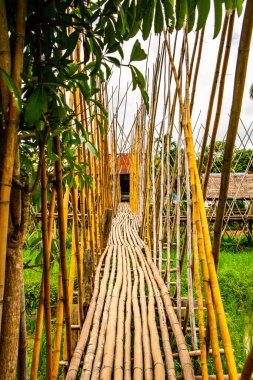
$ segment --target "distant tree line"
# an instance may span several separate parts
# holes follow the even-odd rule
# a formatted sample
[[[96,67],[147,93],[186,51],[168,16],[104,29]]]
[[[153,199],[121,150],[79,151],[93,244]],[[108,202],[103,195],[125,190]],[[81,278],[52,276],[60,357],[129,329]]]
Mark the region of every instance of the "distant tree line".
[[[232,162],[232,169],[231,167],[232,172],[253,172],[253,149],[237,148],[235,146]],[[223,159],[224,155],[225,141],[216,141],[215,145],[213,163],[212,169],[212,173],[220,173],[222,169]],[[207,162],[208,157],[210,148],[208,145],[205,150],[204,159],[204,169]]]

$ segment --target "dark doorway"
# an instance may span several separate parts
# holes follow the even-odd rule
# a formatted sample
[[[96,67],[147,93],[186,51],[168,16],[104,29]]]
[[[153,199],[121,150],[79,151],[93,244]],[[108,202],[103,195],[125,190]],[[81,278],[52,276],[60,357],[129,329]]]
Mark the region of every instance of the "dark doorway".
[[[121,197],[121,202],[129,202],[130,196],[130,181],[129,174],[120,174],[120,179]]]

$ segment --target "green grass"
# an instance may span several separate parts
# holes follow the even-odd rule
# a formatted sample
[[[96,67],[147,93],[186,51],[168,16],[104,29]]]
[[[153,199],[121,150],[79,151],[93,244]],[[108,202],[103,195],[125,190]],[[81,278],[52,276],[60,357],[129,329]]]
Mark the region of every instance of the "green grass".
[[[226,250],[221,251],[218,273],[221,294],[223,301],[230,333],[233,346],[235,350],[235,354],[238,370],[240,373],[246,358],[247,351],[253,342],[253,283],[253,249],[244,247],[243,249],[231,252]]]

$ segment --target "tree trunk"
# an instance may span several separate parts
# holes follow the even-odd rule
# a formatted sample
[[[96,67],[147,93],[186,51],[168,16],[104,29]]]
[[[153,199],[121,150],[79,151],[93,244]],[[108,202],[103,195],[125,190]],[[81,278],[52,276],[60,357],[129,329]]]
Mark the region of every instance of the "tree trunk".
[[[0,379],[15,379],[16,375],[17,362],[18,358],[19,337],[20,319],[20,286],[22,278],[22,257],[21,248],[22,244],[21,235],[21,191],[14,185],[11,190],[10,203],[11,216],[9,224],[9,232],[6,259],[5,287],[2,320],[2,327],[0,345],[0,359],[2,364],[1,367]],[[17,152],[16,156],[14,172],[14,177],[19,178],[20,171],[19,152]]]
[[[18,380],[27,380],[27,356],[26,352],[27,348],[26,337],[26,322],[25,303],[25,299],[24,284],[23,277],[21,277],[21,288],[20,309],[20,322],[19,343],[18,364]]]
[[[20,319],[20,285],[22,270],[22,256],[19,242],[14,244],[10,241],[7,248],[6,265],[6,275],[3,312],[2,321],[2,329],[0,345],[0,355],[1,365],[0,380],[15,380],[16,376],[16,371],[18,356],[19,335]]]
[[[248,355],[243,368],[241,376],[241,380],[250,380],[253,372],[253,345],[251,349],[251,350]]]
[[[233,96],[230,118],[224,154],[219,199],[214,230],[213,254],[216,267],[216,269],[218,264],[222,230],[223,219],[224,215],[229,184],[229,180],[233,153],[238,127],[242,103],[246,76],[248,59],[251,39],[253,24],[253,0],[247,0],[241,34],[236,67]]]

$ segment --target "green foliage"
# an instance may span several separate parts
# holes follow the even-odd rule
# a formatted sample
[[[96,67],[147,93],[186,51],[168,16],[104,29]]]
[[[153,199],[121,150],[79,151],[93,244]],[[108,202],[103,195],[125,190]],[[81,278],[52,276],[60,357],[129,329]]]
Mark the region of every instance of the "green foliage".
[[[187,8],[187,1],[185,0],[181,0],[183,1],[176,1],[176,30],[180,30],[183,26],[185,19]]]
[[[225,310],[233,347],[235,351],[235,356],[239,373],[241,371],[247,355],[246,348],[246,341],[248,338],[248,347],[253,341],[253,335],[252,320],[253,316],[252,312],[253,304],[253,290],[252,286],[253,266],[252,248],[245,248],[242,250],[236,250],[233,254],[230,247],[229,251],[222,251],[220,257],[220,262],[219,266],[218,277],[220,288]]]
[[[28,127],[30,127],[37,124],[42,114],[47,112],[48,105],[48,101],[44,86],[42,85],[38,85],[32,93],[27,102],[24,117],[25,117],[25,121]]]
[[[139,40],[137,39],[134,44],[132,50],[130,58],[130,62],[135,61],[140,61],[146,59],[147,55],[143,49],[141,47]]]
[[[17,87],[15,83],[12,79],[6,72],[3,68],[0,68],[0,73],[6,84],[10,92],[13,96],[15,100],[16,106],[19,112],[21,111],[21,97]]]
[[[222,0],[218,0],[214,2],[215,19],[214,37],[215,38],[218,34],[219,32],[221,27],[222,17]]]
[[[155,17],[154,27],[155,33],[160,33],[162,32],[164,23],[163,14],[161,3],[161,1],[159,0],[157,0],[156,4]]]
[[[130,66],[131,72],[132,74],[133,90],[135,90],[137,86],[138,86],[141,92],[144,103],[148,111],[149,111],[149,98],[147,93],[145,89],[145,80],[143,75],[135,66],[131,65]]]
[[[98,81],[103,82],[111,75],[111,63],[119,67],[124,56],[122,47],[124,42],[135,36],[140,29],[144,39],[148,38],[153,26],[155,33],[161,33],[165,24],[172,33],[176,21],[176,30],[183,27],[184,22],[188,17],[189,31],[194,27],[195,15],[198,11],[198,29],[204,24],[209,12],[209,1],[195,0],[127,0],[103,0],[89,4],[89,8],[82,0],[76,0],[73,7],[70,1],[47,2],[40,0],[36,2],[28,1],[26,24],[26,37],[24,49],[24,69],[22,75],[23,83],[22,106],[20,96],[10,77],[1,69],[1,73],[18,103],[18,107],[21,112],[19,131],[22,136],[29,135],[20,141],[20,149],[22,170],[21,181],[29,182],[31,189],[35,181],[39,163],[38,149],[44,138],[47,166],[52,168],[58,158],[54,152],[52,141],[53,136],[60,135],[65,165],[64,179],[70,186],[75,182],[72,173],[76,174],[75,169],[82,177],[81,182],[90,181],[85,166],[76,168],[72,153],[79,144],[85,142],[89,150],[98,157],[98,153],[89,138],[89,134],[67,103],[64,92],[70,93],[74,96],[77,91],[81,92],[85,104],[94,103],[94,112],[91,118],[95,118],[102,134],[103,130],[101,119],[107,122],[107,113],[98,99],[99,88],[97,86]],[[138,87],[141,93],[147,109],[149,109],[149,100],[143,75],[131,62],[143,60],[147,57],[138,40],[133,45],[129,66],[131,71],[134,89]],[[15,21],[14,2],[10,1],[7,5],[7,13],[10,36],[11,50],[14,50]],[[84,62],[76,62],[73,56],[76,46],[82,43],[84,55]],[[219,12],[215,14],[216,22],[216,35],[219,30],[221,11],[219,7]],[[232,1],[232,7],[240,8],[242,0]],[[227,0],[226,9],[230,8],[231,4]],[[73,126],[78,126],[78,137]]]
[[[40,296],[40,284],[37,279],[30,279],[32,280],[26,282],[25,287],[26,312],[29,315],[36,312],[39,304]],[[57,301],[58,287],[57,283],[52,281],[51,286],[51,305],[55,305]]]
[[[231,171],[236,173],[249,171],[253,171],[253,163],[249,164],[252,159],[253,151],[252,149],[243,149],[235,148],[232,161],[232,166]],[[222,170],[223,160],[225,145],[225,141],[216,141],[214,151],[212,171],[214,173],[220,173]],[[204,168],[207,163],[210,148],[208,145],[205,150],[204,159]]]
[[[199,17],[198,18],[197,26],[197,30],[199,30],[204,26],[208,15],[210,10],[210,0],[198,0],[197,4]],[[219,2],[216,0],[215,3]]]

